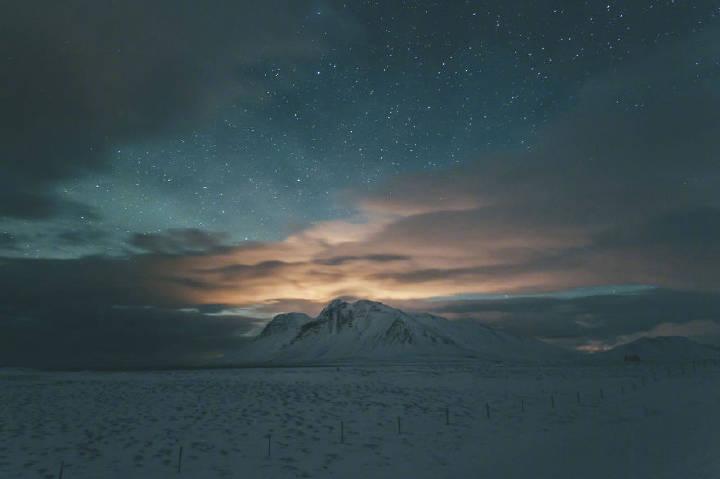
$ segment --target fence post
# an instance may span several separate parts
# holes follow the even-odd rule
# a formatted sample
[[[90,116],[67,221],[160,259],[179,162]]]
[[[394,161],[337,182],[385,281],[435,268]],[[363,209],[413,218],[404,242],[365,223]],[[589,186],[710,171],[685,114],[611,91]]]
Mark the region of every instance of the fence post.
[[[267,456],[268,458],[271,457],[271,439],[272,435],[268,433],[267,437],[268,441],[267,446]]]
[[[340,421],[340,443],[343,444],[344,442],[344,422],[342,421]]]
[[[401,432],[401,419],[398,415],[397,420],[397,432],[400,436]]]
[[[63,478],[64,468],[64,460],[61,460],[61,463],[58,476],[58,479],[62,479]]]
[[[446,425],[448,425],[450,424],[449,419],[449,407],[446,407],[445,411],[446,421]]]
[[[179,474],[181,473],[182,459],[183,450],[183,446],[180,446],[179,449],[178,456],[177,473]]]
[[[490,408],[489,403],[486,403],[486,415],[487,419],[490,419]]]

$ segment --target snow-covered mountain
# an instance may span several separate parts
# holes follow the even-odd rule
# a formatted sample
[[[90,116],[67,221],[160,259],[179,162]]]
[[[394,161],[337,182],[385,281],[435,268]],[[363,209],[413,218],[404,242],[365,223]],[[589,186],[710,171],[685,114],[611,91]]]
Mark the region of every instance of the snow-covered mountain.
[[[303,325],[313,321],[313,318],[303,313],[283,313],[275,316],[252,341],[239,351],[228,352],[225,356],[225,360],[232,362],[261,362],[269,360],[275,357],[281,351],[288,346],[299,333]]]
[[[277,315],[238,357],[249,361],[310,362],[356,360],[403,360],[457,358],[478,358],[492,360],[520,360],[555,359],[562,356],[563,352],[554,347],[533,339],[519,338],[471,321],[454,321],[429,314],[411,314],[377,302],[362,300],[352,303],[337,299],[327,305],[317,317],[313,319],[304,314],[296,313]]]
[[[294,338],[298,333],[303,325],[311,321],[311,317],[303,313],[287,313],[275,316],[264,328],[260,334],[260,338],[272,338],[281,342],[288,342]]]
[[[627,357],[634,357],[642,361],[682,361],[706,359],[720,359],[720,349],[698,343],[686,337],[674,336],[665,336],[663,337],[645,337],[626,344],[621,345],[598,355],[601,359],[606,359],[623,361]]]

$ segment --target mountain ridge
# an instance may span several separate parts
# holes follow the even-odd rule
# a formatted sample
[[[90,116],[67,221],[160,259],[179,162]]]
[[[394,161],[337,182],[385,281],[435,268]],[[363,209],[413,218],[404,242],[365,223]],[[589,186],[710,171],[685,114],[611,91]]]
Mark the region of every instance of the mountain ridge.
[[[350,302],[340,299],[335,299],[326,305],[316,318],[300,313],[286,313],[275,316],[245,350],[245,358],[252,361],[293,363],[298,362],[318,362],[360,360],[399,360],[471,358],[495,361],[553,359],[569,354],[555,347],[534,339],[520,338],[475,322],[456,321],[426,313],[409,313],[375,301],[361,300]]]

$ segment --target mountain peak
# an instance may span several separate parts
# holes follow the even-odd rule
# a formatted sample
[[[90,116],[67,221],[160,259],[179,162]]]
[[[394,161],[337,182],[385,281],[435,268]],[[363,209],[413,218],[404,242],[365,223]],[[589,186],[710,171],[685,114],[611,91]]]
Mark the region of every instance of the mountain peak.
[[[346,304],[350,303],[344,299],[340,297],[339,297],[332,300],[328,303],[324,309],[327,308],[336,308]]]
[[[341,298],[336,298],[329,302],[323,309],[320,314],[331,311],[335,311],[345,309],[352,304],[351,303]]]
[[[382,303],[365,299],[356,300],[354,303],[341,298],[336,298],[327,304],[323,309],[318,318],[326,313],[337,311],[349,310],[378,311],[382,310],[395,311],[401,312]]]

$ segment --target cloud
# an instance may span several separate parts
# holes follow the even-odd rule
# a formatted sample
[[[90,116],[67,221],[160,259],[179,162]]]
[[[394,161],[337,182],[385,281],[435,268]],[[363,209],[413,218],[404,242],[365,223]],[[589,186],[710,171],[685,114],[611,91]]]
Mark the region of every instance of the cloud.
[[[576,297],[510,297],[501,299],[448,301],[437,304],[431,309],[436,313],[458,318],[474,318],[515,334],[526,335],[543,338],[565,346],[574,347],[592,344],[595,349],[621,344],[644,336],[673,335],[687,335],[706,342],[720,343],[720,292],[697,292],[662,289],[643,290],[632,293],[611,293],[609,287],[607,293]]]
[[[67,231],[62,231],[55,236],[55,240],[73,246],[80,246],[94,243],[107,238],[108,234],[107,232],[93,228],[85,228],[83,229],[78,229]]]
[[[368,254],[370,255],[358,256],[337,256],[328,258],[316,259],[315,263],[320,265],[333,266],[345,264],[352,262],[369,262],[384,263],[409,260],[411,257],[406,255],[390,254]]]
[[[607,247],[620,246],[630,247],[635,246],[646,247],[652,245],[669,245],[675,248],[688,248],[715,251],[718,246],[717,241],[720,236],[720,207],[706,206],[698,206],[698,207],[672,211],[649,218],[646,222],[634,225],[629,225],[623,229],[610,230],[597,236],[596,243]]]
[[[175,255],[185,255],[220,251],[228,247],[229,234],[219,232],[210,232],[193,228],[187,229],[173,229],[158,233],[133,234],[128,240],[128,244],[142,251],[158,254]]]
[[[19,241],[15,235],[8,233],[2,232],[0,235],[0,250],[13,250],[17,249]]]
[[[0,177],[0,218],[23,219],[37,220],[62,215],[91,218],[96,220],[97,214],[91,206],[66,199],[47,191],[52,182],[41,178],[34,178],[29,174],[18,175],[9,167],[5,170],[8,176]],[[3,159],[12,157],[3,155],[0,159],[0,165],[6,166]],[[20,182],[22,186],[10,183],[14,180]]]
[[[0,364],[7,366],[58,368],[102,368],[195,365],[208,363],[225,351],[239,348],[246,340],[242,335],[255,325],[251,319],[238,316],[216,316],[198,312],[153,308],[128,308],[108,307],[93,309],[76,304],[50,308],[42,307],[20,312],[4,309],[0,314],[0,325],[3,333],[0,339]]]
[[[114,150],[128,142],[141,143],[169,131],[184,131],[203,123],[221,107],[234,103],[257,103],[265,90],[262,78],[253,69],[268,62],[281,66],[312,57],[325,49],[325,38],[349,24],[337,14],[333,23],[322,26],[322,32],[307,27],[298,35],[299,26],[312,7],[311,2],[270,0],[260,3],[225,1],[207,3],[167,0],[152,1],[73,0],[60,4],[54,1],[10,2],[0,20],[0,52],[6,73],[0,80],[0,217],[42,219],[63,215],[90,215],[90,207],[71,201],[56,189],[60,181],[105,169]]]
[[[216,304],[191,304],[176,292],[185,288],[202,289],[195,283],[174,284],[163,272],[168,256],[136,255],[124,258],[90,257],[80,259],[54,260],[8,258],[0,259],[0,364],[4,366],[59,367],[123,367],[195,365],[204,363],[223,351],[240,347],[245,340],[242,335],[256,327],[255,319],[239,314],[216,315],[229,306]]]

